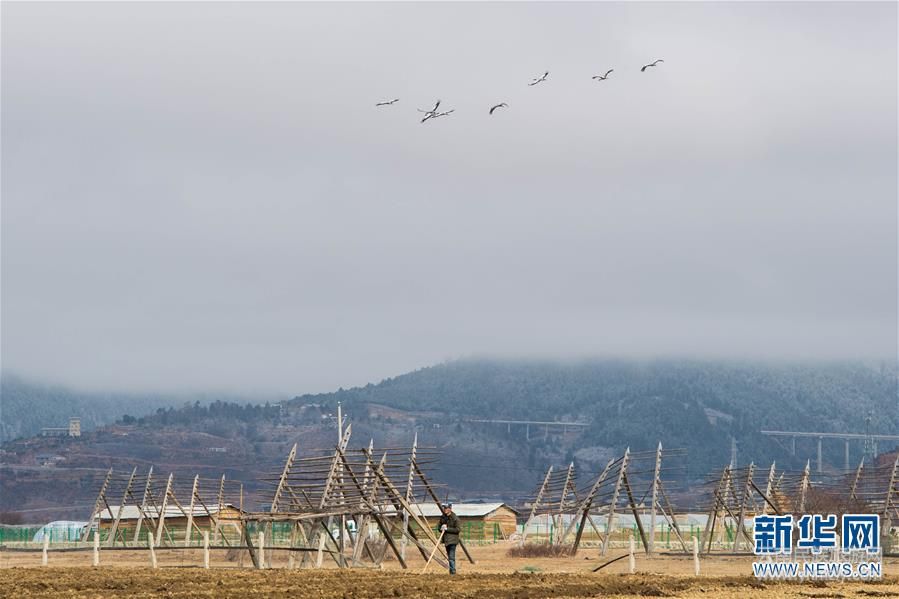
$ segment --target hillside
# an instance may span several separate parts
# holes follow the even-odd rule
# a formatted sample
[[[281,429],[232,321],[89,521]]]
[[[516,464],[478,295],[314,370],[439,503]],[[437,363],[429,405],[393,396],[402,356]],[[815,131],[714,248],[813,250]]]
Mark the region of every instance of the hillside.
[[[836,432],[864,432],[869,413],[873,432],[892,433],[899,431],[896,370],[855,363],[802,363],[784,364],[688,361],[678,360],[628,361],[618,360],[586,361],[566,364],[542,361],[462,360],[419,370],[372,385],[328,394],[298,397],[295,402],[332,404],[340,401],[349,407],[373,403],[401,409],[444,412],[452,419],[570,420],[592,423],[568,448],[556,447],[559,451],[588,455],[604,448],[652,449],[660,439],[665,446],[687,448],[691,472],[697,473],[723,465],[730,457],[731,436],[737,439],[741,461],[783,459],[783,450],[758,433],[763,429]],[[825,460],[840,464],[841,444],[825,445]],[[798,467],[811,453],[806,451],[793,462]],[[860,456],[861,446],[851,449]]]
[[[112,423],[126,412],[139,416],[151,413],[160,408],[192,404],[196,401],[208,402],[207,397],[199,395],[166,395],[146,393],[112,393],[80,392],[62,386],[41,384],[16,375],[5,372],[0,377],[0,442],[37,435],[43,427],[67,427],[69,417],[81,417],[82,430],[88,431],[100,426]]]
[[[278,471],[291,445],[298,442],[300,454],[331,446],[337,440],[333,415],[340,400],[353,428],[353,446],[364,446],[372,438],[376,447],[406,447],[416,432],[423,445],[438,447],[442,455],[433,475],[454,499],[499,499],[522,502],[539,482],[547,466],[575,461],[583,485],[609,457],[629,446],[634,450],[652,449],[659,440],[668,448],[687,448],[682,483],[694,483],[729,461],[732,435],[738,442],[740,463],[777,461],[783,468],[799,468],[816,453],[814,442],[798,442],[796,455],[757,432],[764,428],[813,431],[865,431],[865,415],[872,413],[871,431],[883,433],[897,432],[896,374],[860,364],[806,364],[778,365],[672,361],[596,361],[566,364],[533,361],[461,360],[427,368],[356,389],[297,397],[280,405],[246,405],[219,401],[158,409],[147,415],[146,405],[118,405],[118,423],[86,432],[81,439],[30,439],[4,443],[0,482],[3,500],[0,510],[40,510],[33,513],[75,517],[91,503],[99,479],[109,466],[121,471],[152,466],[159,472],[174,472],[177,480],[190,480],[196,473],[209,477],[226,476],[246,482],[248,505],[264,505],[268,496],[258,483],[260,475]],[[586,427],[550,427],[472,423],[476,419],[563,421],[588,423]],[[833,469],[843,467],[843,442],[824,442],[825,464]],[[853,464],[862,456],[862,444],[850,446]],[[60,457],[52,466],[42,466],[41,454]],[[49,415],[50,406],[38,408]]]

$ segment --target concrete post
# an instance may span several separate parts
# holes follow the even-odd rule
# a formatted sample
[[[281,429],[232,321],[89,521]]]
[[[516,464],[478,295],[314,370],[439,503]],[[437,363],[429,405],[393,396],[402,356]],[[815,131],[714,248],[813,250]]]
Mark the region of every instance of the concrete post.
[[[209,533],[206,529],[203,532],[203,563],[205,569],[209,569],[210,565],[209,539]]]
[[[151,563],[151,567],[155,570],[158,566],[155,548],[154,536],[148,533],[147,537]]]
[[[93,543],[93,561],[92,565],[95,567],[99,566],[100,562],[99,548],[100,544],[100,533],[99,528],[94,532]]]
[[[42,566],[48,566],[48,552],[50,536],[49,535],[49,530],[45,528],[44,531],[43,543],[42,556]]]
[[[636,569],[635,564],[635,539],[633,535],[629,538],[629,573],[634,574]]]
[[[261,529],[258,533],[258,569],[265,569],[264,533]]]
[[[692,539],[693,543],[693,551],[694,571],[694,575],[699,577],[700,573],[699,546],[698,539],[694,536]]]

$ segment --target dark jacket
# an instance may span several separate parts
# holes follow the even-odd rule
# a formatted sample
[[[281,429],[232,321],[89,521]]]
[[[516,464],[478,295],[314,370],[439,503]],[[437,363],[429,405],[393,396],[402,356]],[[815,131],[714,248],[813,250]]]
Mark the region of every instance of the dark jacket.
[[[439,526],[446,525],[447,527],[442,540],[443,544],[448,545],[458,544],[460,541],[461,524],[457,515],[453,511],[448,515],[442,514],[439,522]]]

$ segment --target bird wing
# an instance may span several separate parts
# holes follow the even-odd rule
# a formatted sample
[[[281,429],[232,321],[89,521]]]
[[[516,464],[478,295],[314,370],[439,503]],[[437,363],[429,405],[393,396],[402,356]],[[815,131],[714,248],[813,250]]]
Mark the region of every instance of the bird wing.
[[[432,112],[428,112],[425,117],[421,120],[421,123],[423,123],[428,120],[428,119],[433,118],[434,114]]]
[[[544,80],[547,76],[548,78],[549,73],[548,71],[544,73],[543,78]]]
[[[657,60],[656,60],[654,64],[660,63],[665,61],[663,59],[659,59]]]
[[[614,71],[614,69],[610,69],[605,73],[604,77],[608,77],[609,74]]]
[[[648,66],[652,66],[650,65],[645,65],[641,68],[641,72],[644,72]]]
[[[491,116],[495,110],[500,106],[498,105],[490,108],[489,113]]]
[[[433,109],[432,108],[432,112],[436,112],[441,102],[441,100],[438,100],[435,105]]]

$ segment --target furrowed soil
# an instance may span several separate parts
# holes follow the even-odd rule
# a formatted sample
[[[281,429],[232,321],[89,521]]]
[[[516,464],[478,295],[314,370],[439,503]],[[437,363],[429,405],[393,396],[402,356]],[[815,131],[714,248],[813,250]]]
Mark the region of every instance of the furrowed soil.
[[[875,582],[760,582],[751,576],[751,557],[713,557],[702,560],[703,576],[694,577],[692,558],[675,555],[660,555],[651,559],[637,558],[637,574],[626,574],[627,559],[621,560],[594,574],[591,570],[609,558],[599,559],[595,550],[583,552],[574,558],[506,558],[507,545],[501,545],[470,548],[478,563],[470,565],[459,552],[459,575],[452,577],[432,563],[427,574],[420,574],[425,562],[417,556],[409,561],[410,569],[404,572],[395,562],[386,562],[383,571],[372,567],[340,570],[332,566],[321,569],[286,570],[278,555],[272,558],[272,569],[254,570],[221,552],[214,553],[211,570],[200,569],[201,554],[194,550],[173,550],[160,556],[159,569],[148,568],[146,551],[101,551],[101,567],[90,567],[91,553],[51,553],[49,567],[40,567],[40,554],[0,552],[0,597],[32,598],[41,597],[93,598],[97,597],[231,598],[313,597],[327,599],[360,599],[401,597],[533,599],[556,597],[613,597],[752,598],[757,597],[842,598],[899,597],[899,561],[890,557],[884,560],[884,580]]]

